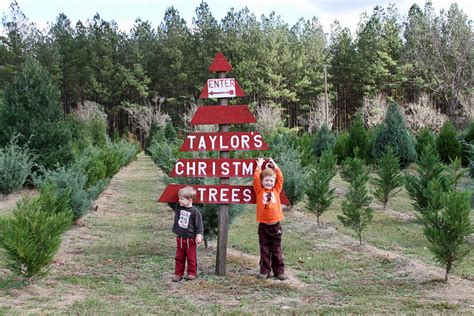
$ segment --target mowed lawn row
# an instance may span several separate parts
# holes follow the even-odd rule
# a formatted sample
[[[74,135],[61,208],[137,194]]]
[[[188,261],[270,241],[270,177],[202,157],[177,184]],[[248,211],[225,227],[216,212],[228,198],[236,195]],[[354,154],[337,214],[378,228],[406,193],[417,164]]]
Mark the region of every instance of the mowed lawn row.
[[[66,233],[63,244],[47,276],[25,286],[7,270],[2,259],[0,266],[0,313],[37,313],[52,312],[88,314],[93,313],[223,313],[227,314],[260,313],[348,312],[352,313],[411,312],[472,313],[474,304],[473,268],[474,258],[472,253],[455,271],[450,283],[446,285],[436,281],[443,277],[442,269],[436,266],[429,253],[419,225],[414,221],[402,221],[378,212],[364,235],[367,244],[360,247],[349,231],[341,226],[336,219],[343,198],[338,196],[328,213],[323,215],[325,228],[317,228],[315,216],[304,212],[304,201],[285,212],[283,245],[287,271],[291,278],[284,282],[272,279],[260,280],[255,277],[258,272],[258,239],[253,206],[249,206],[230,226],[226,277],[215,276],[215,243],[211,243],[209,249],[199,248],[199,276],[197,280],[172,283],[170,279],[174,265],[175,240],[171,230],[173,215],[167,205],[155,203],[165,186],[161,181],[162,174],[148,157],[141,154],[138,159],[118,173],[96,202],[97,208],[82,219],[83,225],[74,227]],[[410,205],[405,194],[390,207],[398,210],[396,205]],[[338,178],[333,183],[342,186]]]

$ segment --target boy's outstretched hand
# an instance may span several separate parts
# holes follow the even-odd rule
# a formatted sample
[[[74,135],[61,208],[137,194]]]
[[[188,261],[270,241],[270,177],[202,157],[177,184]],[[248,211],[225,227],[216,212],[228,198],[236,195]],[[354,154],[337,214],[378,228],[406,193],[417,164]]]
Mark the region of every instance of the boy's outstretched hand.
[[[257,162],[257,168],[263,169],[262,168],[263,164],[265,160],[264,158],[258,158],[256,162]]]

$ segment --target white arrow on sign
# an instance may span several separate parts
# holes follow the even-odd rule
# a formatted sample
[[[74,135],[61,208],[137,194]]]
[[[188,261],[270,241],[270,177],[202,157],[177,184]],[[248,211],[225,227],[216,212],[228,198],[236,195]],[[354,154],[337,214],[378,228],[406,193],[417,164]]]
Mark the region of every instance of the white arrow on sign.
[[[216,78],[214,79],[208,79],[207,81],[208,95],[215,98],[223,98],[236,97],[236,92],[235,87],[236,83],[234,78]]]

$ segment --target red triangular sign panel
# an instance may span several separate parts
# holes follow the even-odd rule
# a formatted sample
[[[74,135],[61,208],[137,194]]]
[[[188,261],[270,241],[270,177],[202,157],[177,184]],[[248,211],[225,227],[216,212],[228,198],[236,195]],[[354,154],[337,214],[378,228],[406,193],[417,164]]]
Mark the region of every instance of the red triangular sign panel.
[[[214,59],[208,69],[209,72],[229,72],[232,70],[232,66],[231,66],[222,52],[217,52],[214,58]]]

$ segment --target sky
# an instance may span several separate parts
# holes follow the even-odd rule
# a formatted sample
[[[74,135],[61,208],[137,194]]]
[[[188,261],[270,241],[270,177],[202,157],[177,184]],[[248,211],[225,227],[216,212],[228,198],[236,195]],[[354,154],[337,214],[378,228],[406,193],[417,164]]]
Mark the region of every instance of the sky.
[[[177,9],[181,17],[190,25],[195,14],[195,10],[202,0],[63,0],[17,0],[21,10],[31,22],[35,23],[39,29],[47,28],[47,23],[54,23],[59,13],[64,13],[75,24],[79,19],[83,22],[93,17],[97,12],[105,20],[109,21],[114,20],[122,30],[129,31],[137,18],[148,21],[156,28],[162,22],[166,9],[172,6]],[[212,14],[219,22],[232,7],[237,11],[247,6],[258,18],[263,14],[267,16],[273,11],[291,26],[295,24],[299,18],[310,19],[314,16],[318,18],[325,32],[329,33],[331,23],[337,19],[343,27],[348,27],[355,33],[361,13],[366,12],[370,15],[376,4],[385,7],[395,2],[399,12],[402,16],[406,16],[411,5],[415,3],[423,8],[425,0],[322,0],[208,0],[204,1],[209,5]],[[431,0],[437,15],[441,9],[448,9],[451,4],[456,2],[463,11],[467,14],[470,19],[474,19],[474,0],[443,1]],[[9,6],[12,0],[0,0],[0,11],[3,15],[9,12]]]

